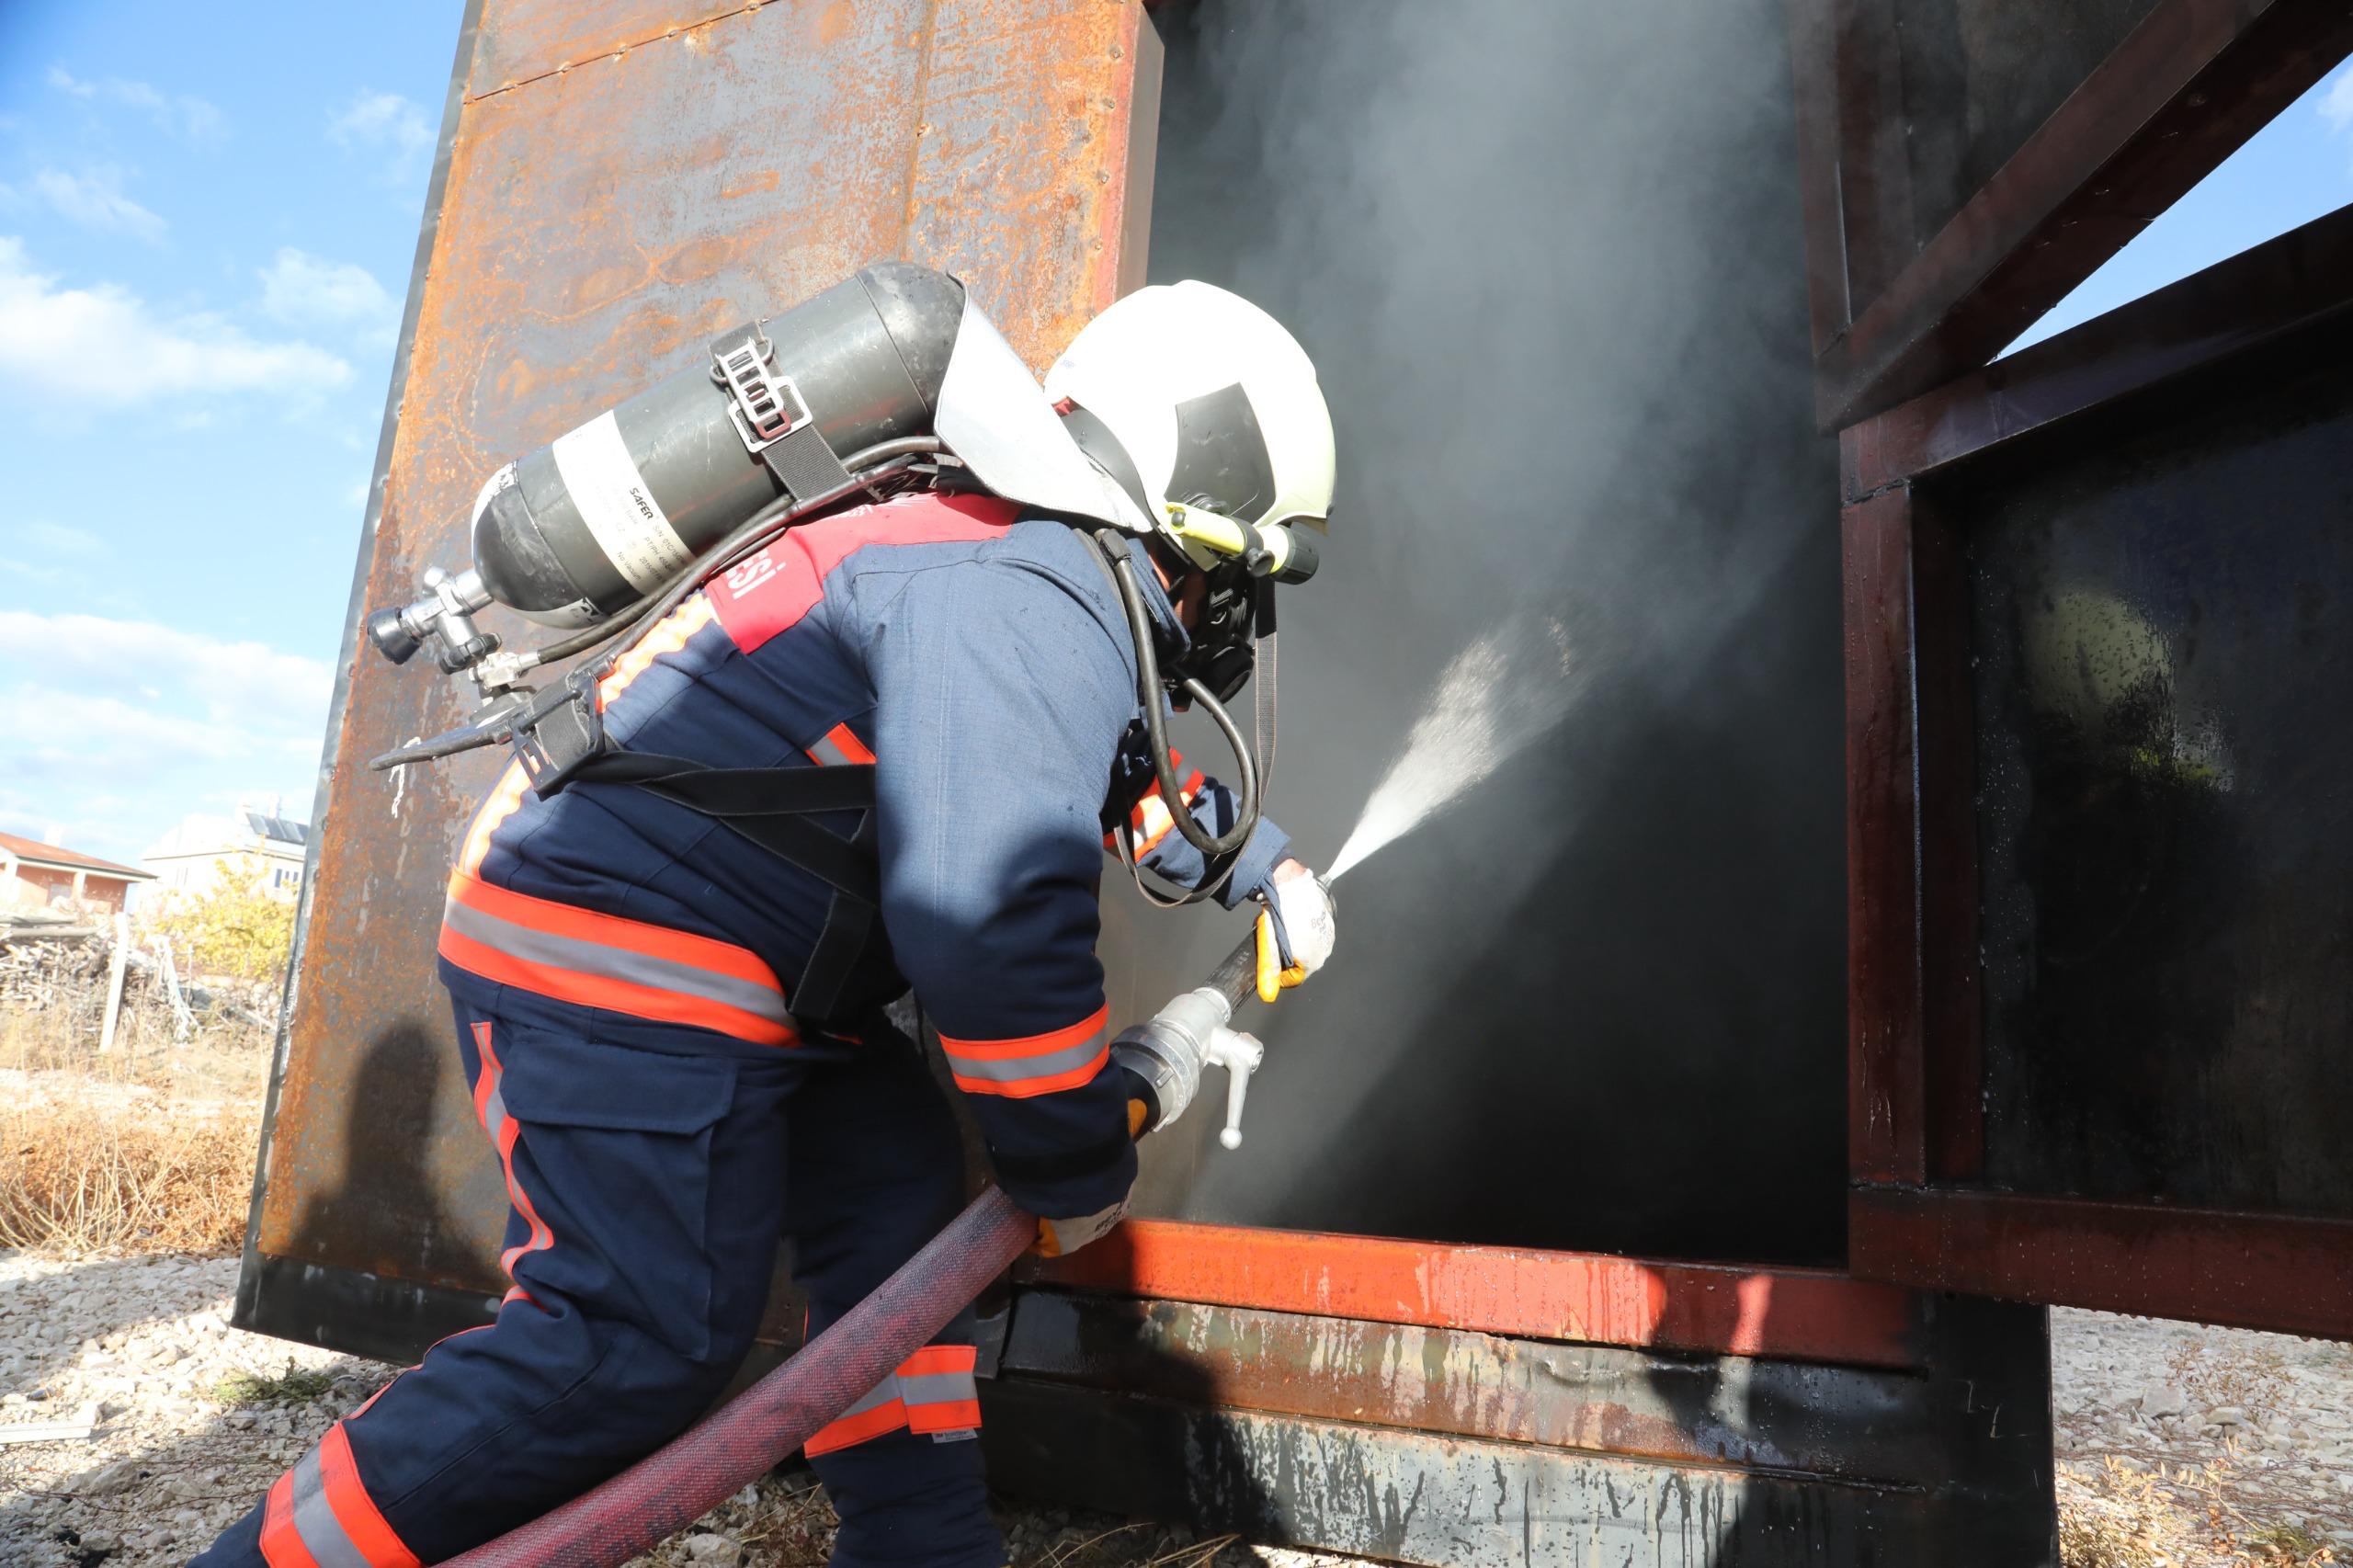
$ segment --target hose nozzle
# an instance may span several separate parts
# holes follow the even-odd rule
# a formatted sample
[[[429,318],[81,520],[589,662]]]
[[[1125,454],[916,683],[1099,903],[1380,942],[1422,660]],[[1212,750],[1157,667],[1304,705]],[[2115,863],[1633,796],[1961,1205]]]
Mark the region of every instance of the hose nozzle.
[[[1178,996],[1148,1021],[1124,1031],[1111,1045],[1112,1059],[1150,1087],[1152,1114],[1142,1131],[1174,1124],[1198,1094],[1204,1068],[1214,1065],[1225,1068],[1229,1077],[1226,1122],[1219,1140],[1229,1150],[1242,1142],[1241,1124],[1249,1077],[1264,1061],[1264,1045],[1254,1037],[1229,1028],[1233,1006],[1217,991],[1204,986]]]

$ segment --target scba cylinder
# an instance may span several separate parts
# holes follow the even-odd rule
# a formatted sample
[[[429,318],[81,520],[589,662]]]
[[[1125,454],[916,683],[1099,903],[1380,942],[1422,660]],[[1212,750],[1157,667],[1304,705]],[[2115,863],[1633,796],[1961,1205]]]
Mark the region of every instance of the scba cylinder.
[[[736,398],[714,360],[706,358],[498,471],[477,496],[472,525],[474,564],[489,595],[533,620],[565,629],[591,624],[658,587],[703,551],[785,492],[773,469],[756,452]],[[768,373],[795,385],[812,426],[836,455],[846,456],[877,443],[930,432],[963,309],[963,288],[953,278],[917,265],[874,265],[764,324]]]

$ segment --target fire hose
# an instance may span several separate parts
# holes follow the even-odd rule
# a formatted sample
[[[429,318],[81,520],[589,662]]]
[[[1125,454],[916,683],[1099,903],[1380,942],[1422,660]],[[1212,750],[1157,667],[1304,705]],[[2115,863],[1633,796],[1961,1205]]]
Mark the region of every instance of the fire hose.
[[[1038,1221],[993,1186],[860,1303],[743,1393],[656,1451],[546,1516],[449,1560],[450,1568],[613,1568],[660,1543],[774,1468],[931,1339],[1038,1238]],[[1271,938],[1263,915],[1258,930],[1227,956],[1202,987],[1177,999],[1158,1019],[1121,1037],[1140,1090],[1152,1096],[1140,1133],[1175,1119],[1197,1086],[1200,1067],[1215,1062],[1230,1071],[1226,1146],[1237,1144],[1243,1089],[1258,1059],[1257,1042],[1224,1028],[1234,1012],[1252,993],[1272,1001]]]

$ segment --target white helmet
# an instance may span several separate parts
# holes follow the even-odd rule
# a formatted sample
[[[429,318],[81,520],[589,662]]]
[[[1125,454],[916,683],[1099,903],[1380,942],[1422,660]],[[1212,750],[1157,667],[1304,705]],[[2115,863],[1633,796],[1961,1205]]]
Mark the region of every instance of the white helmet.
[[[1203,568],[1263,547],[1280,560],[1292,552],[1291,537],[1278,526],[1298,523],[1324,530],[1332,499],[1336,465],[1332,422],[1311,360],[1292,335],[1266,311],[1222,289],[1196,280],[1143,289],[1119,300],[1086,325],[1046,374],[1046,396],[1068,406],[1065,426],[1102,472],[1120,485],[1166,537]],[[1313,570],[1313,551],[1302,547],[1298,564]]]

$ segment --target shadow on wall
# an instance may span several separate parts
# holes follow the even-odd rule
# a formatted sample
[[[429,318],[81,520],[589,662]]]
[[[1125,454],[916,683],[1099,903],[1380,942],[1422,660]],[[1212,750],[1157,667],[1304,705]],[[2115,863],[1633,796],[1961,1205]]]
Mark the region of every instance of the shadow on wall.
[[[357,1268],[362,1245],[381,1259],[380,1273],[393,1278],[477,1290],[493,1301],[506,1287],[495,1269],[495,1247],[507,1211],[496,1164],[477,1126],[470,1122],[452,1130],[436,1127],[438,1075],[460,1072],[445,1017],[438,1029],[407,1020],[382,1030],[367,1043],[353,1076],[335,1153],[344,1163],[335,1184],[308,1189],[284,1256],[290,1260]],[[482,1146],[466,1191],[452,1194],[434,1166],[434,1155],[450,1136]]]
[[[1676,0],[1633,8],[1599,4],[1265,7],[1208,0],[1161,18],[1169,51],[1153,224],[1153,277],[1223,282],[1267,305],[1317,358],[1341,440],[1341,482],[1323,575],[1285,598],[1286,727],[1271,807],[1310,860],[1328,861],[1449,659],[1514,616],[1561,620],[1588,686],[1566,720],[1433,824],[1377,856],[1340,884],[1343,946],[1330,971],[1259,1023],[1270,1045],[1242,1153],[1172,1147],[1154,1154],[1142,1199],[1151,1213],[1462,1240],[1773,1261],[1834,1261],[1843,1253],[1844,918],[1839,605],[1834,450],[1813,432],[1787,47],[1779,6]],[[1118,917],[1106,942],[1138,1012],[1193,981],[1237,934],[1208,915],[1173,942],[1161,916]]]

